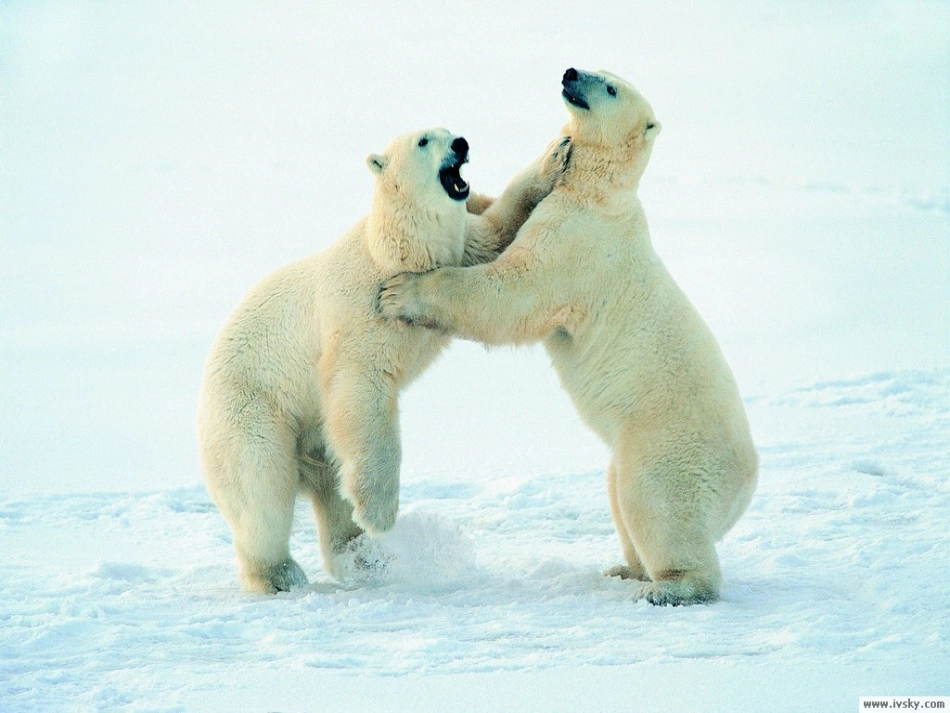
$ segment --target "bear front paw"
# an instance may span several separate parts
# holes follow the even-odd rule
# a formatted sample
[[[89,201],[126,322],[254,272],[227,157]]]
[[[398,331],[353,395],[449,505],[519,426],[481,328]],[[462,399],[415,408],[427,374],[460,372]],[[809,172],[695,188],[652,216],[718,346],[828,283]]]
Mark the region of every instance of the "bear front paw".
[[[368,498],[356,504],[352,514],[352,521],[372,536],[377,536],[391,530],[396,521],[398,510],[398,497],[388,497],[377,496]]]
[[[409,324],[438,329],[439,325],[425,314],[425,303],[419,293],[418,284],[422,276],[414,273],[401,273],[391,278],[381,285],[376,300],[376,311],[383,318],[389,320],[396,320]]]
[[[548,152],[544,164],[544,171],[554,182],[562,175],[569,165],[572,148],[572,140],[570,136],[562,136],[551,143],[548,148]]]
[[[401,273],[381,284],[376,298],[376,312],[385,319],[411,322],[411,315],[408,314],[407,303],[409,295],[406,286],[407,278],[411,275],[408,273]]]
[[[537,159],[525,172],[531,181],[528,193],[529,201],[535,205],[548,196],[569,166],[572,147],[572,139],[568,136],[562,136],[550,143],[542,156]]]

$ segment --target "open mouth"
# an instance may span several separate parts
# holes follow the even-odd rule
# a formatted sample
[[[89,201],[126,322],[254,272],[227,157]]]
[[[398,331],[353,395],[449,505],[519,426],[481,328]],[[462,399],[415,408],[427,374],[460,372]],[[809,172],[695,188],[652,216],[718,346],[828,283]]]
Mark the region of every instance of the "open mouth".
[[[448,196],[454,200],[459,201],[463,201],[468,198],[470,190],[469,184],[461,177],[460,173],[462,165],[468,161],[467,152],[461,155],[455,153],[456,158],[455,162],[443,165],[439,171],[439,179]]]
[[[582,109],[589,110],[590,108],[589,104],[580,96],[572,91],[569,87],[565,85],[562,91],[562,97],[570,104]]]

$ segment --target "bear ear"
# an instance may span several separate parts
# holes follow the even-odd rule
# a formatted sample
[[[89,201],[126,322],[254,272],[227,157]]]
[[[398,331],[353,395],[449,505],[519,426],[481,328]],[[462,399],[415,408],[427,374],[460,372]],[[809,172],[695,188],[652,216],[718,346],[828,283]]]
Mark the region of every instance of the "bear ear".
[[[660,132],[662,128],[661,123],[654,119],[646,124],[644,135],[645,139],[650,140],[654,139]]]
[[[384,170],[388,163],[388,158],[385,156],[377,154],[371,154],[366,158],[367,165],[372,172],[377,175],[381,174]]]

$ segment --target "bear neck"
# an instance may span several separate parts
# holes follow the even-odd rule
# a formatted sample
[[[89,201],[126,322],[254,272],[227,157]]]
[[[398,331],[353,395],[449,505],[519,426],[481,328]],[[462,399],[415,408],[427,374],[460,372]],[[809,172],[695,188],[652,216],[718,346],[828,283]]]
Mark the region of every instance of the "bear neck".
[[[642,140],[632,140],[617,146],[604,146],[573,137],[570,161],[561,182],[581,189],[591,197],[608,195],[613,196],[620,194],[635,199],[644,168],[641,164],[642,154],[644,149]]]
[[[449,205],[447,209],[425,205],[394,196],[388,191],[377,191],[367,223],[367,247],[374,262],[383,275],[394,275],[400,272],[423,272],[443,266],[453,266],[461,264],[464,251],[466,216],[464,204]]]

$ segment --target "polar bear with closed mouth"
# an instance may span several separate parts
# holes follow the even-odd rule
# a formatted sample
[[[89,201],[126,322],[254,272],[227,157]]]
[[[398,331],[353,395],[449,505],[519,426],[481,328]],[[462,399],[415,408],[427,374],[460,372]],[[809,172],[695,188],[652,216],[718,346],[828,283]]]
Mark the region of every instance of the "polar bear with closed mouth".
[[[649,104],[632,85],[609,73],[571,70],[562,75],[562,94],[571,118],[563,132],[572,140],[568,165],[551,194],[543,200],[498,261],[473,267],[447,267],[421,275],[402,274],[385,283],[377,306],[384,316],[424,325],[489,344],[524,344],[542,341],[565,388],[585,422],[605,441],[612,453],[607,479],[611,511],[627,563],[607,572],[636,581],[634,596],[658,604],[678,605],[712,601],[720,596],[721,576],[715,545],[745,511],[756,485],[758,460],[736,383],[713,335],[654,252],[637,189],[661,126]]]
[[[468,142],[441,128],[399,136],[383,154],[370,155],[366,162],[376,178],[371,212],[329,249],[279,269],[253,288],[227,319],[207,358],[199,402],[198,433],[203,473],[211,495],[230,524],[245,591],[271,593],[306,584],[306,575],[290,555],[289,544],[296,497],[303,493],[313,504],[324,567],[337,575],[336,557],[364,530],[374,535],[391,529],[397,516],[401,454],[397,402],[399,391],[430,364],[450,339],[446,335],[381,319],[373,308],[379,281],[402,271],[423,271],[447,265],[470,265],[493,259],[512,239],[537,203],[549,193],[569,151],[564,143],[555,141],[544,155],[515,177],[498,200],[472,194],[459,171],[468,158]]]

